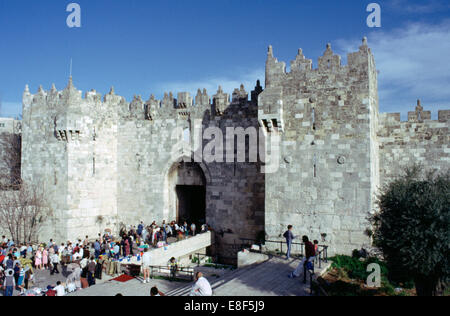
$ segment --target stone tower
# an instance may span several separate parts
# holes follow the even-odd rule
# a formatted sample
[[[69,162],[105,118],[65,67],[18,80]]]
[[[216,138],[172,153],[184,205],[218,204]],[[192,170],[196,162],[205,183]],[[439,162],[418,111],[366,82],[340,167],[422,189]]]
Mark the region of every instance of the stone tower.
[[[329,43],[324,53],[319,59],[317,69],[312,69],[312,60],[305,58],[300,48],[296,58],[291,63],[290,72],[286,72],[286,64],[275,59],[272,47],[269,47],[266,68],[266,90],[259,96],[258,119],[269,137],[279,137],[280,164],[277,172],[270,172],[265,175],[265,226],[269,239],[278,238],[287,225],[293,224],[297,233],[317,239],[322,235],[334,252],[345,253],[368,242],[364,232],[368,225],[366,220],[368,213],[374,206],[374,195],[379,182],[377,130],[378,112],[377,73],[373,56],[365,38],[359,51],[348,55],[348,65],[342,66],[340,56],[334,54]]]
[[[113,92],[106,96],[103,104],[100,95],[94,91],[87,92],[84,99],[81,92],[75,88],[71,77],[64,91],[57,91],[53,84],[51,91],[45,91],[40,87],[38,93],[33,96],[26,90],[23,97],[23,122],[25,126],[23,134],[22,175],[24,181],[32,181],[44,186],[49,195],[48,201],[53,213],[51,220],[46,222],[41,234],[43,238],[52,238],[59,241],[72,240],[89,235],[94,238],[104,226],[115,224],[112,221],[117,213],[117,157],[117,110],[114,110],[123,99],[114,96]]]

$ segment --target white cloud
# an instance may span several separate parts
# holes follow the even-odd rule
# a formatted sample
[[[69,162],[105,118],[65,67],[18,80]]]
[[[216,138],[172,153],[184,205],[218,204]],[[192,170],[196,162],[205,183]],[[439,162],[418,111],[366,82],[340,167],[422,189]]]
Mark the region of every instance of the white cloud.
[[[440,24],[434,25],[419,23],[410,23],[401,28],[389,31],[379,31],[373,32],[368,36],[369,44],[374,54],[379,75],[380,112],[402,112],[403,118],[407,111],[413,111],[416,99],[421,99],[426,110],[432,110],[433,117],[437,117],[437,110],[450,109],[450,63],[448,59],[450,48],[450,21],[446,21]],[[345,52],[355,51],[360,41],[354,40],[337,40],[337,45],[340,51]]]
[[[250,93],[254,88],[258,79],[261,80],[261,84],[264,85],[265,69],[255,69],[257,70],[236,71],[236,75],[232,78],[223,76],[224,77],[200,78],[195,80],[183,82],[164,82],[157,85],[157,91],[169,92],[173,92],[176,98],[177,92],[190,92],[192,96],[196,95],[198,89],[206,88],[209,95],[211,96],[216,93],[219,85],[223,88],[224,92],[231,94],[235,88],[239,88],[241,84],[244,84],[246,91]]]
[[[449,9],[450,7],[448,0],[430,0],[425,3],[419,4],[415,3],[411,3],[411,1],[405,0],[392,0],[387,3],[387,7],[392,9],[398,12],[402,12],[406,14],[427,14]]]

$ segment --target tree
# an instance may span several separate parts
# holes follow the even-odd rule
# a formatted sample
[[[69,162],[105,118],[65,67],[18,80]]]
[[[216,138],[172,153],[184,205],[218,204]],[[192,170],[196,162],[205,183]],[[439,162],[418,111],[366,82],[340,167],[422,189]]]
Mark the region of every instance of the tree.
[[[418,296],[427,296],[438,295],[449,279],[450,273],[449,261],[450,253],[450,172],[438,175],[430,173],[425,175],[421,172],[421,166],[414,166],[405,170],[405,176],[397,179],[388,184],[382,189],[378,199],[379,210],[371,219],[374,229],[374,243],[382,250],[389,269],[393,271],[402,271],[404,275],[409,275],[414,281]]]
[[[2,133],[0,136],[0,189],[8,189],[16,187],[20,185],[21,179],[21,134],[6,133]]]
[[[9,231],[13,240],[18,243],[25,243],[37,241],[39,231],[45,221],[51,214],[51,210],[48,206],[46,198],[46,193],[45,186],[39,183],[33,184],[25,184],[23,183],[17,186],[15,190],[8,190],[0,191],[0,221],[4,227]]]

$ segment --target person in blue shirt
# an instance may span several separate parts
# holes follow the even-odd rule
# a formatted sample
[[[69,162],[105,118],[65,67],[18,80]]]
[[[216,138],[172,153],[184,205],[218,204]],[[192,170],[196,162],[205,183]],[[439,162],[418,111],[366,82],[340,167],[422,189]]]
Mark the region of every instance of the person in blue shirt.
[[[144,228],[143,222],[141,220],[141,222],[138,226],[137,233],[140,237]]]
[[[20,252],[16,247],[13,251],[13,256],[17,258],[20,258],[21,257],[21,253]]]
[[[287,247],[287,255],[286,253],[287,259],[290,259],[291,250],[292,246],[292,242],[295,237],[292,232],[293,227],[292,225],[288,225],[288,230],[284,233],[283,237],[286,239]]]
[[[8,260],[7,258],[5,268],[8,269],[13,269],[14,267],[14,262],[13,257],[10,253],[8,256]]]
[[[32,245],[30,243],[28,246],[27,244],[26,257],[26,258],[31,260],[33,258],[34,254],[34,250]]]
[[[18,282],[20,275],[21,268],[19,262],[16,262],[15,266],[14,267],[14,275],[15,285],[18,286]]]
[[[98,259],[101,253],[101,246],[99,240],[96,240],[94,244],[95,258]]]

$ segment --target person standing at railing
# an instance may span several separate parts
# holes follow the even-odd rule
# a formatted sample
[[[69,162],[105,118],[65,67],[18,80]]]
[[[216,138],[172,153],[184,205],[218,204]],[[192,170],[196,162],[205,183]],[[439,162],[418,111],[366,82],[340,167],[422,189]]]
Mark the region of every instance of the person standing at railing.
[[[176,274],[178,269],[178,264],[175,258],[173,256],[169,261],[168,266],[169,264],[170,270],[170,276],[173,280],[174,279],[176,278]]]
[[[319,244],[318,240],[314,240],[313,242],[314,246],[314,248],[316,259],[319,259],[320,255],[319,248]]]
[[[291,250],[292,246],[292,242],[295,237],[292,232],[293,227],[292,225],[288,225],[288,230],[284,233],[283,237],[286,239],[287,247],[287,252],[286,257],[287,255],[287,260],[290,259]]]
[[[306,283],[306,274],[307,266],[309,262],[313,263],[315,259],[315,250],[314,245],[310,242],[308,237],[303,235],[302,240],[303,241],[305,248],[305,256],[299,264],[295,270],[288,276],[291,278],[299,277],[302,270],[303,268],[304,274],[304,281],[302,282]]]

